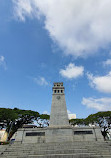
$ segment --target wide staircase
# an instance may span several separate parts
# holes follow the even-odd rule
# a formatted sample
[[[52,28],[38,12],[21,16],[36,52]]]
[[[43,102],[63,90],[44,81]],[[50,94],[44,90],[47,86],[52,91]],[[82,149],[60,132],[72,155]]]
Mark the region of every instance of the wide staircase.
[[[111,141],[97,142],[98,141],[92,142],[76,142],[78,141],[70,143],[69,142],[65,143],[48,143],[36,144],[32,143],[28,144],[22,143],[24,144],[16,143],[12,144],[4,147],[4,152],[3,149],[0,153],[0,158],[111,158]]]

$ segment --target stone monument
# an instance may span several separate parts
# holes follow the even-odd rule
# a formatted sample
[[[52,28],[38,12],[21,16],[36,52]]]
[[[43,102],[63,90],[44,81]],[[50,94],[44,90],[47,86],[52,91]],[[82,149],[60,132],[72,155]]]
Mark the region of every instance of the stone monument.
[[[69,142],[82,141],[80,142],[89,141],[103,141],[103,137],[102,135],[99,127],[91,127],[87,126],[81,127],[71,127],[69,124],[68,116],[67,111],[65,97],[63,82],[54,82],[52,90],[53,90],[52,99],[52,103],[51,110],[49,127],[45,128],[22,128],[17,131],[14,138],[16,142],[28,143],[32,142],[30,143],[58,143]]]
[[[64,91],[63,82],[55,82],[53,85],[52,104],[51,108],[50,121],[48,129],[47,127],[46,138],[46,142],[62,142],[66,141],[66,142],[70,141],[69,142],[73,141],[73,132],[71,126],[69,125],[69,121],[67,111],[65,97]]]
[[[50,122],[49,127],[65,127],[69,126],[69,121],[67,111],[65,97],[64,91],[63,82],[60,83],[56,82],[58,83],[54,83],[54,85],[52,89],[53,89],[52,100],[51,112],[50,117]]]

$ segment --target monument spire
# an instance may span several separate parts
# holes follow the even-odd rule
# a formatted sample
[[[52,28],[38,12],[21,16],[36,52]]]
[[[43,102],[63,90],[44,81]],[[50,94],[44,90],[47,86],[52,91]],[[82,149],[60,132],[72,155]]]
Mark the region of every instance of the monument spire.
[[[63,85],[63,82],[55,82],[53,85],[52,91],[53,89],[52,100],[52,104],[51,108],[50,121],[49,127],[56,127],[69,126],[69,123],[67,111],[65,98],[64,89],[65,89]]]

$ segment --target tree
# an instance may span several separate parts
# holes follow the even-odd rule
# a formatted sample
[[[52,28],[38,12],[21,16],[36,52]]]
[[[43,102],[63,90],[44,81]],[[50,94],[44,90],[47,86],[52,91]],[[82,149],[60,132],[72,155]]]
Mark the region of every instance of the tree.
[[[18,130],[19,127],[20,129],[23,125],[24,124],[33,123],[33,121],[37,119],[40,115],[39,113],[34,111],[28,110],[21,110],[17,108],[11,109],[4,108],[0,108],[0,122],[3,124],[1,128],[6,127],[6,131],[8,132],[8,139],[10,139],[13,134]]]
[[[21,129],[24,124],[28,124],[33,123],[34,119],[34,116],[28,115],[23,115],[25,116],[21,115],[18,119],[15,120],[10,122],[9,126],[7,126],[7,132],[9,133],[8,138],[9,141],[10,139],[16,131],[17,131],[20,127]]]
[[[85,125],[85,123],[84,119],[71,119],[70,121],[69,119],[69,123],[73,126],[77,125],[80,126]]]
[[[74,126],[76,125],[80,126],[92,124],[93,125],[100,126],[102,134],[105,140],[106,140],[107,134],[108,134],[110,129],[111,129],[111,111],[107,111],[105,112],[97,112],[99,113],[89,115],[87,118],[83,119],[74,119],[70,120],[70,124]]]
[[[37,121],[38,127],[47,127],[49,124],[49,115],[45,114],[41,114],[41,116],[38,112],[30,110],[22,110],[17,108],[11,109],[4,108],[0,108],[0,120],[1,124],[0,126],[1,128],[6,127],[6,129],[8,133],[8,140],[10,140],[10,139],[14,133],[19,129],[17,128],[23,128],[21,127],[25,124],[31,124],[35,122],[36,121]]]
[[[0,122],[4,121],[4,120],[8,121],[11,120],[15,120],[18,116],[18,114],[13,111],[15,110],[12,109],[0,108]]]
[[[94,124],[95,122],[95,124],[100,126],[102,134],[103,134],[105,140],[108,132],[109,133],[110,128],[111,130],[111,111],[107,111],[105,112],[99,112],[95,114],[90,115],[84,120],[88,123],[90,123]]]
[[[41,114],[40,117],[39,117],[36,119],[38,126],[44,128],[42,127],[46,127],[49,126],[49,122],[50,116],[46,114]]]

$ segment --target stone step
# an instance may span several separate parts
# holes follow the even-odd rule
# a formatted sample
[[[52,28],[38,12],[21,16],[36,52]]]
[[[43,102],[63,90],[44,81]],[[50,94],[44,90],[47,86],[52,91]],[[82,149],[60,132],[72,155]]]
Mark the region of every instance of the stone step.
[[[48,144],[42,145],[35,145],[37,144],[33,145],[31,145],[29,146],[32,147],[41,147],[39,146],[43,147],[50,146],[48,147],[55,146],[99,146],[99,145],[103,147],[106,146],[111,146],[110,144],[78,144],[74,143],[76,144],[60,144],[56,145],[52,144],[53,145]],[[21,146],[17,146],[13,145],[9,146],[9,147],[13,146],[14,148],[27,147],[25,148],[30,147],[28,146],[30,145],[25,145],[22,144]]]
[[[111,141],[82,141],[83,144],[89,143],[89,144],[93,143],[91,144],[102,144],[111,143]],[[60,144],[65,144],[62,142],[51,142],[47,143],[52,145],[53,144],[57,145]],[[68,142],[68,141],[65,143],[70,144],[75,144],[76,143],[81,144],[81,141]],[[26,143],[22,142],[24,143],[19,142],[18,144],[18,142],[14,142],[15,145],[25,144],[23,145],[27,144],[25,145],[29,144],[29,143]],[[32,143],[30,142],[30,144],[35,144],[36,143]],[[45,143],[40,143],[43,144]]]
[[[56,147],[60,147],[63,148],[69,146],[74,148],[78,147],[82,148],[91,147],[96,147],[94,148],[98,147],[105,148],[109,147],[110,149],[111,146],[105,145],[104,146],[98,145],[99,146],[95,145],[97,146],[88,145],[84,146],[85,145],[77,145],[73,146],[72,144],[72,146],[70,145],[60,146],[62,145],[55,146],[54,145],[50,146],[46,145],[47,146],[40,146],[28,147],[30,146],[26,147],[21,147],[23,146],[19,147],[16,147],[12,146],[7,148],[11,149],[9,148],[17,149],[18,148],[18,149],[22,148],[26,149],[33,148],[48,148],[46,147],[51,148],[54,146],[56,148]]]
[[[24,155],[20,156],[15,156],[17,155],[13,156],[5,156],[1,158],[89,158],[91,157],[91,155],[86,153],[81,153],[83,154],[52,154],[48,155],[50,154],[42,155],[31,155],[23,157],[25,156]]]
[[[19,146],[14,146],[12,145],[7,148],[9,148],[13,147],[14,148],[21,148],[21,147],[25,148],[29,148],[30,147],[31,148],[36,147],[37,148],[41,147],[44,148],[48,146],[49,147],[55,146],[56,147],[60,146],[63,147],[68,146],[77,147],[75,146],[84,147],[82,146],[86,147],[88,146],[91,147],[89,146],[94,147],[99,146],[104,147],[108,147],[106,146],[110,147],[111,147],[111,146],[107,144],[103,145],[99,144],[100,145],[90,145],[92,144],[88,145],[89,144],[85,145],[81,144],[82,145],[76,145],[78,144],[72,145],[67,145],[69,144],[63,145],[51,145],[51,146],[47,144],[43,146],[42,145],[36,146],[37,145],[33,146],[21,146],[23,145]]]
[[[29,148],[27,149],[32,148],[41,148],[39,147],[44,148],[48,148],[46,147],[51,148],[54,146],[55,147],[59,147],[63,148],[68,146],[73,147],[81,147],[79,148],[88,147],[95,147],[95,148],[100,146],[102,148],[106,147],[104,148],[110,147],[111,147],[111,146],[107,144],[103,145],[99,144],[101,145],[90,145],[92,144],[88,145],[89,144],[85,145],[81,144],[82,145],[76,145],[78,144],[72,145],[67,145],[69,144],[63,145],[51,145],[51,146],[47,144],[43,146],[42,145],[36,146],[37,145],[33,146],[21,146],[23,145],[19,146],[9,146],[9,150],[11,148],[16,148],[14,149],[18,148],[18,149],[22,147],[23,148]]]
[[[102,142],[94,141],[86,141],[82,142],[83,145],[88,144],[98,144],[96,145],[101,144],[111,144],[111,142],[109,141],[100,141]],[[81,141],[76,141],[72,142],[66,142],[66,144],[70,144],[74,145],[75,144],[79,144],[77,145],[81,144]],[[26,145],[27,147],[29,143],[16,143],[15,141],[14,145],[17,146],[15,145],[19,146],[24,145],[25,146]],[[46,143],[50,145],[56,145],[63,144],[65,143],[59,143],[61,142],[57,143]],[[36,143],[30,143],[30,145],[35,145],[35,144]],[[41,145],[47,144],[45,143],[41,143]],[[37,145],[38,145],[40,144],[36,144]]]
[[[0,145],[0,154],[1,154],[6,150],[7,146],[8,145]]]
[[[37,152],[42,151],[46,150],[44,151],[49,150],[51,151],[52,149],[52,151],[55,150],[61,150],[59,149],[64,150],[69,150],[69,147],[64,148],[58,147],[54,148],[56,147],[50,148],[45,148],[45,149],[41,147],[42,148],[37,148],[23,149],[24,148],[19,149],[15,149],[11,148],[11,149],[8,148],[4,151],[7,152],[13,152],[11,151],[16,152],[28,152],[33,151],[34,152],[39,151]],[[98,148],[93,147],[81,148],[77,147],[79,148],[75,147],[77,148],[71,148],[70,146],[70,150],[84,150],[97,151],[107,151],[111,152],[111,148],[109,146],[108,148],[104,147],[105,148],[97,147]]]
[[[91,150],[93,151],[83,150],[63,150],[65,151],[61,150],[56,151],[50,150],[52,151],[48,150],[50,151],[40,151],[36,152],[30,151],[31,152],[24,151],[26,152],[4,152],[4,156],[9,156],[7,155],[13,156],[17,156],[15,157],[19,156],[23,156],[30,155],[28,156],[33,155],[37,155],[35,156],[40,155],[38,156],[43,155],[48,155],[46,154],[50,155],[54,154],[52,155],[57,154],[79,154],[77,153],[81,154],[79,153],[84,154],[82,153],[87,154],[93,155],[94,154],[98,154],[105,155],[103,154],[107,155],[111,154],[111,151],[109,154],[109,151],[95,151]]]
[[[16,148],[17,149],[13,148],[7,148],[7,151],[12,151],[10,150],[17,151],[24,151],[24,150],[28,151],[33,150],[33,151],[40,150],[55,150],[64,149],[62,150],[67,149],[69,149],[69,146],[65,147],[52,147],[48,148],[50,147],[42,148],[43,147],[35,148],[18,148],[20,149]],[[70,147],[70,149],[82,149],[80,150],[84,149],[88,149],[85,147]]]
[[[104,156],[97,154],[99,155],[93,155],[84,153],[80,154],[81,153],[77,154],[60,154],[46,155],[29,155],[28,158],[111,158],[111,155],[102,155]]]
[[[4,151],[8,151],[6,152],[10,151],[8,152],[13,151],[19,152],[22,151],[29,151],[34,150],[32,151],[46,150],[57,150],[62,149],[60,150],[65,150],[69,149],[69,146],[65,147],[51,147],[41,148],[43,147],[35,148],[36,147],[32,148],[8,148]],[[99,147],[70,147],[70,149],[72,149],[73,151],[73,149],[77,150],[81,149],[82,150],[88,149],[89,150],[93,150],[91,149],[96,150],[101,150],[99,151],[105,150],[109,150],[110,152],[111,147],[103,147],[103,149],[100,145]]]
[[[43,144],[45,143],[39,144],[19,144],[17,147],[17,144],[7,145],[5,148],[4,154],[0,155],[0,158],[74,158],[72,157],[77,158],[111,158],[111,142],[95,142],[97,143],[91,142],[80,142],[82,143],[75,142],[71,143],[67,142],[69,143],[51,143]]]
[[[53,155],[49,156],[43,155],[45,156],[43,156],[29,157],[32,158],[111,158],[111,155],[102,155],[104,156],[98,155],[88,156],[84,155],[86,156],[79,155],[81,156],[77,155],[79,156],[75,155],[55,155],[51,156]],[[18,156],[20,157],[14,156],[9,156],[7,157],[0,157],[1,158],[30,158],[28,157],[23,157],[25,156],[22,157]]]
[[[4,152],[4,155],[17,155],[21,154],[19,155],[23,154],[26,155],[24,154],[28,155],[26,154],[31,155],[33,154],[34,155],[38,155],[51,154],[62,154],[75,153],[91,153],[92,154],[97,152],[93,152],[86,150],[88,149],[83,150],[77,149],[79,150],[74,150],[68,149],[70,150],[48,150],[44,151],[46,150],[41,151],[43,150],[39,151],[27,151],[29,152],[25,151],[20,153],[21,152]]]
[[[109,154],[110,155],[106,154],[108,155],[104,154],[99,154],[99,152],[97,156],[97,154],[81,153],[82,154],[78,153],[80,154],[76,153],[77,154],[73,153],[74,154],[70,153],[71,154],[52,154],[38,155],[33,154],[35,155],[29,155],[27,156],[22,154],[20,155],[12,155],[2,156],[4,155],[0,156],[0,158],[111,158],[111,155]]]

